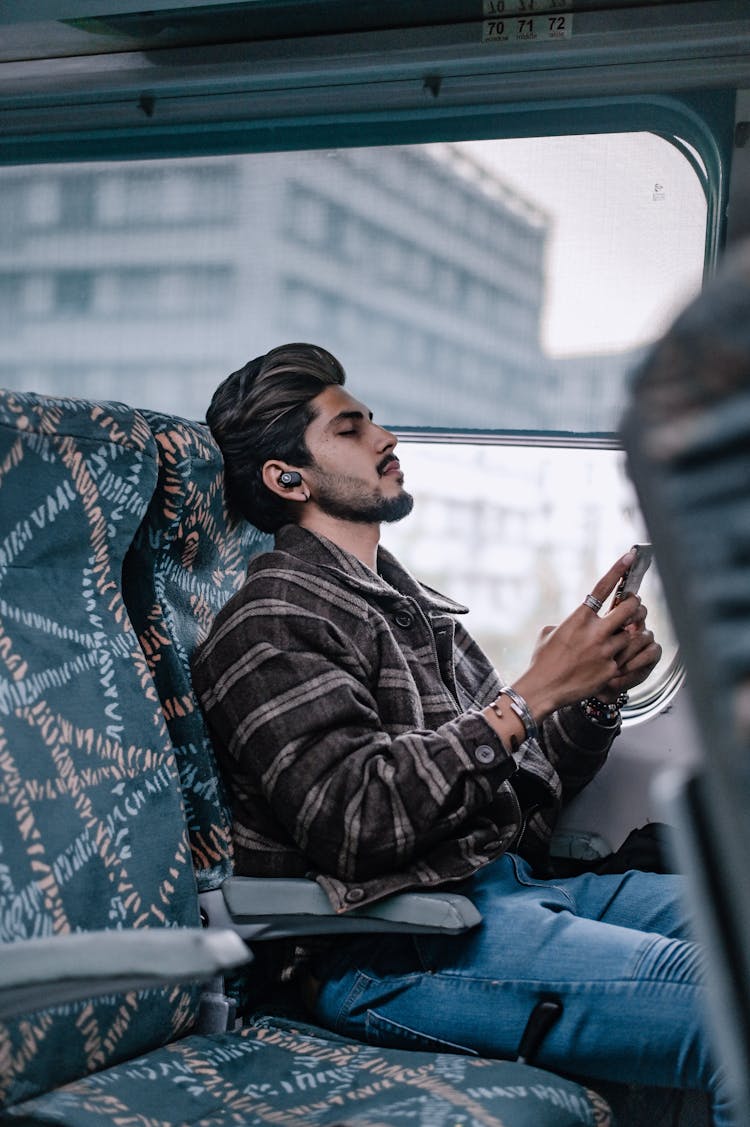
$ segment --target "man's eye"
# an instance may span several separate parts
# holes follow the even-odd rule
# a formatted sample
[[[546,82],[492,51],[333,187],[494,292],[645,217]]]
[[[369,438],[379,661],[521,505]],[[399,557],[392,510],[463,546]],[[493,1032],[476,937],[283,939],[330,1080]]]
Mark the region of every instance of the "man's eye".
[[[356,435],[357,431],[354,429],[338,432],[339,436],[343,436]]]

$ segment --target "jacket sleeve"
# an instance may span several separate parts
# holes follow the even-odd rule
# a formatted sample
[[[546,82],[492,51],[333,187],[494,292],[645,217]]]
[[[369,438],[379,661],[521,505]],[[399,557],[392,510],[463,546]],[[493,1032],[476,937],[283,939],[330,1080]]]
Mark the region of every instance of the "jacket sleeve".
[[[519,757],[521,773],[514,784],[521,795],[524,790],[522,776],[535,776],[546,781],[548,786],[555,790],[555,809],[576,795],[593,777],[605,762],[610,748],[620,729],[620,725],[604,726],[590,719],[578,703],[560,709],[546,718],[540,726],[538,742],[523,745]],[[462,662],[468,667],[475,663],[486,663],[486,657],[462,625],[456,624],[456,635]],[[481,703],[490,704],[503,682],[498,674],[497,680],[486,684]],[[557,778],[550,779],[547,765],[552,766]]]
[[[233,769],[252,777],[295,843],[322,870],[344,880],[361,880],[399,867],[459,832],[468,819],[493,803],[499,786],[517,769],[512,758],[480,712],[467,712],[433,730],[384,731],[373,694],[371,660],[336,624],[305,606],[304,594],[264,599],[256,591],[252,600],[241,601],[198,652],[193,669],[195,686],[216,741],[233,761]]]
[[[610,747],[619,730],[619,724],[608,726],[600,725],[586,717],[579,704],[574,704],[561,709],[546,718],[541,727],[539,746],[546,760],[554,768],[560,789],[558,796],[552,801],[536,788],[524,786],[523,780],[534,776],[534,756],[522,760],[515,788],[521,797],[524,811],[523,831],[515,849],[541,872],[549,862],[549,848],[561,807],[584,787],[604,764]]]
[[[557,772],[562,785],[562,803],[566,803],[583,789],[604,764],[611,746],[620,729],[620,724],[602,725],[588,718],[578,703],[559,709],[543,722],[540,740],[547,758]]]

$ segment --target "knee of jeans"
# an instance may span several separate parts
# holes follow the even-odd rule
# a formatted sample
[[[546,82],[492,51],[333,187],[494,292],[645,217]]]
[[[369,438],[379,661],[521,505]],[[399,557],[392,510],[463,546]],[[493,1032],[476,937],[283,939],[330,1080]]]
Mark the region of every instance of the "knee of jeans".
[[[631,978],[643,981],[657,981],[666,983],[681,984],[699,987],[704,985],[705,977],[705,966],[703,950],[695,943],[688,940],[653,936],[641,949],[638,959],[633,968]]]

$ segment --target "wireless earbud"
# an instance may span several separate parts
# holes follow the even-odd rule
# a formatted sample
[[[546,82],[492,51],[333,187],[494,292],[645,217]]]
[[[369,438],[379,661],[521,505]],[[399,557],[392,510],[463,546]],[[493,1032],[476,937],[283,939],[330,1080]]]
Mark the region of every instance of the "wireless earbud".
[[[302,482],[302,478],[300,473],[296,471],[283,471],[279,478],[279,484],[286,488],[293,488],[299,486]]]

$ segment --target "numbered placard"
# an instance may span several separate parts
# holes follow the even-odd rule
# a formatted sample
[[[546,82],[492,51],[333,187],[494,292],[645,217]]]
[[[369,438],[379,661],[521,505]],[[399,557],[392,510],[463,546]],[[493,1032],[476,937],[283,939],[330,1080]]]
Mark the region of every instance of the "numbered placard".
[[[483,42],[546,42],[557,39],[567,39],[571,37],[573,18],[572,13],[553,14],[548,12],[542,15],[523,16],[513,15],[497,16],[483,21]]]

